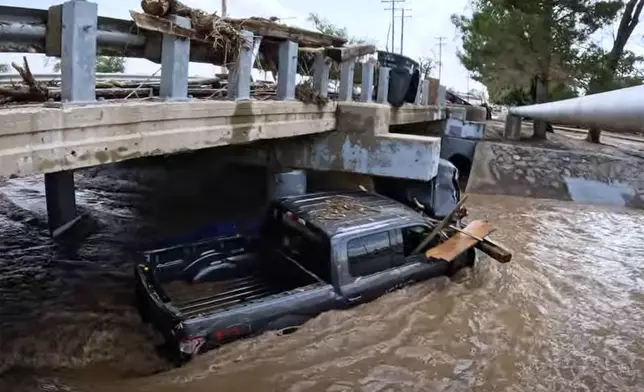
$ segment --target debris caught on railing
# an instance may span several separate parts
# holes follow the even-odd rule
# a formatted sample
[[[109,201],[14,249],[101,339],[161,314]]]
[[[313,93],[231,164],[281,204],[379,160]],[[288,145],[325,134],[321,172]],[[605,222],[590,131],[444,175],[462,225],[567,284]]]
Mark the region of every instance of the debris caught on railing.
[[[12,67],[18,72],[24,84],[19,85],[14,85],[13,88],[8,88],[0,87],[0,104],[4,104],[12,102],[41,102],[49,99],[49,92],[47,86],[35,80],[32,74],[26,57],[23,57],[23,65],[22,67],[12,62]]]
[[[31,72],[26,58],[23,58],[24,65],[20,66],[14,63],[12,65],[19,74],[20,79],[15,82],[12,86],[0,87],[0,104],[12,104],[35,103],[49,101],[60,101],[61,97],[60,80],[47,82],[36,81]],[[160,81],[150,80],[158,71],[142,82],[134,80],[130,81],[116,81],[104,80],[96,83],[96,99],[135,99],[159,97]],[[227,75],[219,74],[214,77],[190,81],[188,87],[188,95],[193,98],[212,99],[225,99],[227,95]],[[313,86],[311,80],[304,80],[296,86],[296,98],[302,102],[322,106],[328,103],[329,99],[320,96]],[[251,97],[257,100],[266,100],[277,99],[277,87],[274,82],[264,81],[256,81],[251,83]]]

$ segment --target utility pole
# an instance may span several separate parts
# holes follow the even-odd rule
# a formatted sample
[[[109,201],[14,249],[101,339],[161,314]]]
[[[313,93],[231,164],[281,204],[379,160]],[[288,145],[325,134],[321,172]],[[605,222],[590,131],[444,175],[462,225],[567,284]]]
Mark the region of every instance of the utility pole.
[[[392,44],[391,52],[394,52],[395,48],[394,49],[395,27],[395,11],[398,10],[395,6],[396,3],[403,3],[407,0],[381,0],[381,3],[389,3],[391,4],[391,8],[386,8],[385,11],[387,11],[391,10],[391,46]]]
[[[439,68],[438,79],[440,83],[442,71],[442,48],[444,45],[443,40],[447,38],[442,36],[441,36],[436,38],[439,42],[438,44],[439,48],[439,62],[438,64]]]
[[[391,30],[391,22],[388,27],[386,42],[386,51],[389,52],[389,41]]]
[[[404,36],[404,22],[405,18],[411,18],[411,15],[405,15],[405,11],[411,11],[411,9],[407,8],[408,9],[402,8],[401,11],[401,28],[400,47],[400,52],[401,56],[403,54]]]
[[[227,0],[221,0],[221,17],[223,18],[227,17]],[[225,64],[221,67],[222,74],[227,75],[228,73],[228,66],[229,65]]]

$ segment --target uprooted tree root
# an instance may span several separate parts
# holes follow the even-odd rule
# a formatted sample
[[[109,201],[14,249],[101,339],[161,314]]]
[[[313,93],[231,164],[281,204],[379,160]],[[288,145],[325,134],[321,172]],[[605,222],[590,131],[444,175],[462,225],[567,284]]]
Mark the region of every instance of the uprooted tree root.
[[[12,102],[42,102],[49,99],[49,90],[45,85],[36,81],[31,71],[26,57],[23,57],[23,65],[22,67],[15,63],[12,63],[12,67],[17,71],[25,85],[15,86],[12,88],[0,88],[0,104],[4,104]]]
[[[236,59],[246,42],[239,30],[226,21],[215,13],[209,14],[201,10],[189,7],[177,0],[141,0],[141,6],[144,12],[148,14],[163,18],[173,14],[189,18],[191,22],[191,28],[208,40],[212,40],[214,50],[222,50],[228,60],[232,62]]]

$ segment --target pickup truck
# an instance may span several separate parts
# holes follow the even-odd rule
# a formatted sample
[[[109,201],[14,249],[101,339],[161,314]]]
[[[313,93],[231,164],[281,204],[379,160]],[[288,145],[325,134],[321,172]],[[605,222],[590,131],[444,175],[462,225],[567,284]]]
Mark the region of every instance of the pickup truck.
[[[473,265],[476,257],[473,248],[449,263],[439,260],[427,260],[422,253],[412,254],[412,250],[422,241],[433,226],[423,215],[401,203],[375,193],[359,191],[354,192],[326,192],[280,198],[272,202],[257,235],[227,236],[145,252],[143,262],[136,267],[136,292],[139,309],[143,320],[152,323],[165,337],[167,348],[179,365],[198,354],[236,339],[269,330],[290,330],[322,312],[354,306],[374,299],[390,291],[411,283],[453,273],[460,268]]]

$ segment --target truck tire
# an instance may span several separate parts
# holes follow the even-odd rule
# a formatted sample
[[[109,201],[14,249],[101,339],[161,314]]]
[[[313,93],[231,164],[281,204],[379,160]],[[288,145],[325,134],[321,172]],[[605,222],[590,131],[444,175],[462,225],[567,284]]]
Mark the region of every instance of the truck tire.
[[[135,286],[135,305],[137,309],[142,322],[147,324],[151,322],[151,316],[149,308],[147,303],[144,297],[143,288],[137,283]]]

